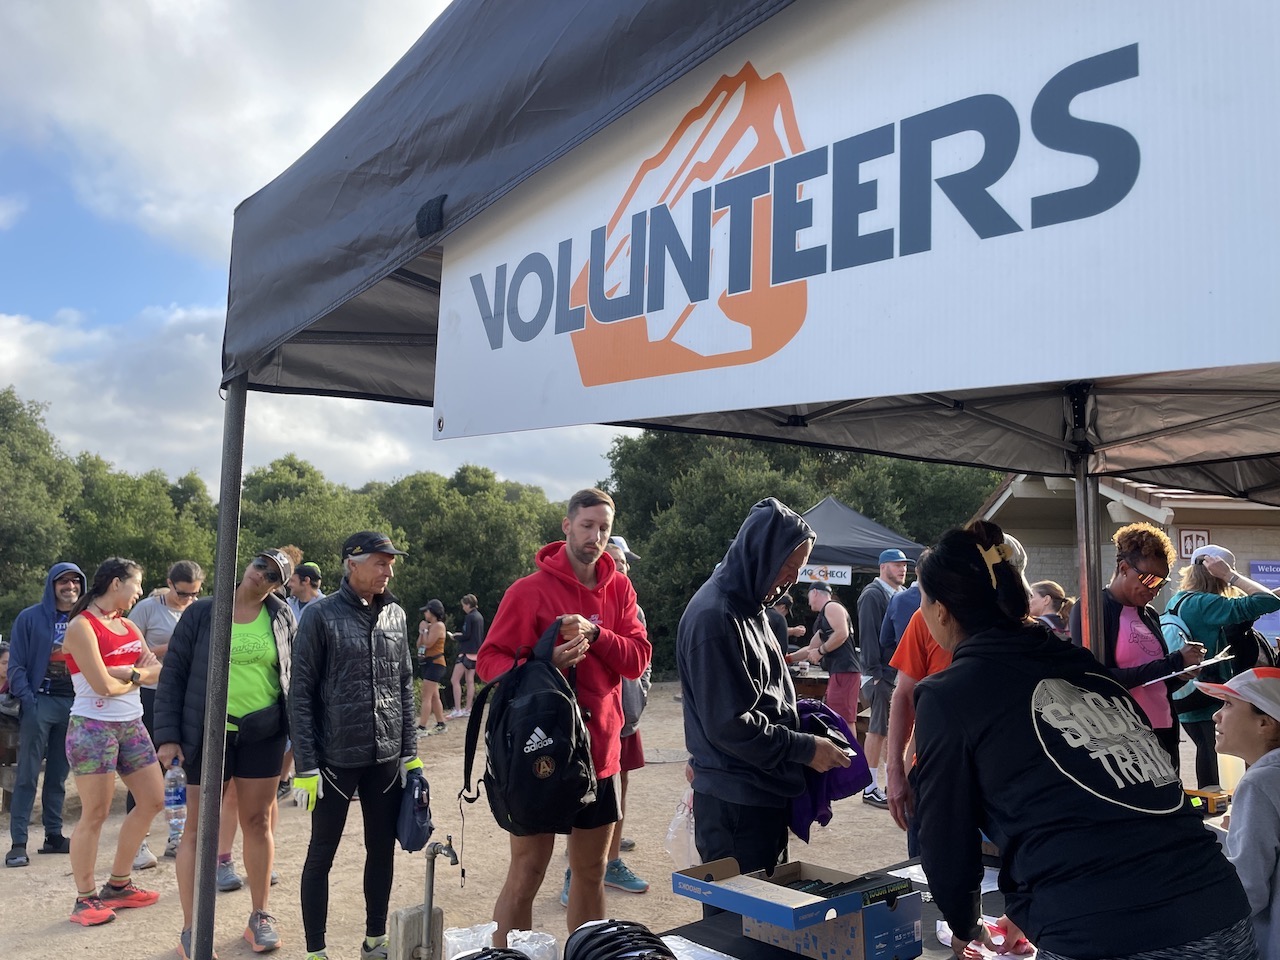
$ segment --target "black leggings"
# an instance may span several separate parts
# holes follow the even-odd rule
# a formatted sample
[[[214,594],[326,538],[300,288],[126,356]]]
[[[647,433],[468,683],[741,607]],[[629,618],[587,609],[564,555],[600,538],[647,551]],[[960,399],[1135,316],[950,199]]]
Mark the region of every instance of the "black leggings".
[[[1196,748],[1195,769],[1198,788],[1221,784],[1215,742],[1215,728],[1212,719],[1196,721],[1183,721],[1182,726]]]
[[[393,874],[396,825],[402,793],[398,760],[385,763],[352,769],[323,768],[321,772],[323,796],[318,798],[312,816],[312,834],[301,878],[301,903],[307,951],[318,951],[326,946],[326,930],[329,899],[328,877],[343,833],[352,795],[358,790],[363,822],[366,856],[363,885],[366,907],[366,936],[376,937],[385,934]]]

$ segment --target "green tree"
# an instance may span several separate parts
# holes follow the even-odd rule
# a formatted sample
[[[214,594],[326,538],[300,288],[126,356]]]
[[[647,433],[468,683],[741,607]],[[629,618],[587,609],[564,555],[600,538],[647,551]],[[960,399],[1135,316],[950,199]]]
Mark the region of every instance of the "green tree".
[[[794,509],[805,509],[796,505],[816,502],[819,493],[803,476],[777,471],[760,449],[712,449],[703,460],[690,468],[672,485],[673,503],[659,515],[653,534],[641,552],[643,559],[631,568],[639,599],[646,613],[649,636],[654,648],[654,671],[661,676],[670,675],[675,666],[674,643],[677,625],[689,600],[715,569],[753,504],[771,495]]]
[[[68,528],[64,510],[79,495],[79,479],[74,467],[44,425],[44,405],[23,401],[11,386],[0,392],[0,629],[6,632],[19,611],[40,599],[49,567],[61,559],[77,559],[68,552]]]
[[[379,510],[377,498],[328,481],[316,467],[291,453],[247,474],[243,482],[237,571],[262,549],[292,544],[302,549],[305,559],[320,565],[327,589],[341,580],[340,545],[354,532],[367,529],[380,530],[395,539],[405,539]]]

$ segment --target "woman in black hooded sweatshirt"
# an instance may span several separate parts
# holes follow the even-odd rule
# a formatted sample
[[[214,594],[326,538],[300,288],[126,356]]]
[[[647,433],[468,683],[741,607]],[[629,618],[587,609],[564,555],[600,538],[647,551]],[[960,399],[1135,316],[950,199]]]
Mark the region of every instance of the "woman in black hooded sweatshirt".
[[[1027,586],[1012,566],[1000,527],[980,520],[963,530],[950,530],[920,564],[921,612],[935,640],[955,656],[950,667],[916,685],[917,803],[923,864],[934,899],[954,934],[953,949],[959,956],[972,939],[990,945],[990,935],[980,923],[982,869],[979,830],[1002,850],[1000,885],[1006,904],[1004,951],[1025,935],[1047,960],[1202,958],[1256,958],[1248,902],[1233,869],[1187,800],[1176,772],[1135,700],[1090,654],[1059,639],[1044,624],[1028,620]]]

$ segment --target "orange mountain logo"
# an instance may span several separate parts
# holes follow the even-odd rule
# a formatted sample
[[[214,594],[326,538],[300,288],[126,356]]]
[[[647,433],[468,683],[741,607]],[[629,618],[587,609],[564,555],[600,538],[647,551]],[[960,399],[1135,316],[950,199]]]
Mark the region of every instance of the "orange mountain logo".
[[[661,149],[642,163],[602,232],[603,276],[596,282],[605,296],[589,296],[598,238],[593,236],[591,260],[582,267],[570,294],[571,303],[586,304],[585,326],[571,336],[582,382],[588,386],[750,363],[771,356],[792,339],[806,319],[808,285],[802,280],[775,286],[771,281],[773,203],[767,173],[771,164],[804,151],[789,89],[781,73],[763,79],[749,62],[735,76],[722,76],[703,100],[683,117]],[[730,203],[711,210],[711,188],[752,169],[763,173],[760,194],[744,191]],[[617,321],[598,317],[591,303],[628,297],[635,299],[648,287],[648,310]],[[710,281],[687,298],[654,287],[667,284],[665,260],[669,256],[681,276]],[[746,223],[750,244],[732,244],[747,255],[730,264],[731,230]],[[671,224],[693,224],[691,250],[686,250]],[[642,214],[626,217],[633,210],[647,211],[647,223],[641,223]],[[700,238],[699,220],[710,226]]]

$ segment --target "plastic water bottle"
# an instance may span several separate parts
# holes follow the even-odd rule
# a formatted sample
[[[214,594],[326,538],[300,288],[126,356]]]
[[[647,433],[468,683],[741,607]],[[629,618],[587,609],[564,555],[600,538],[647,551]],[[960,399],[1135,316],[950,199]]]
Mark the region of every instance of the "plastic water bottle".
[[[186,799],[187,782],[185,772],[175,757],[169,770],[164,775],[164,805],[166,818],[169,824],[170,840],[175,841],[182,836],[185,826],[187,812]]]

